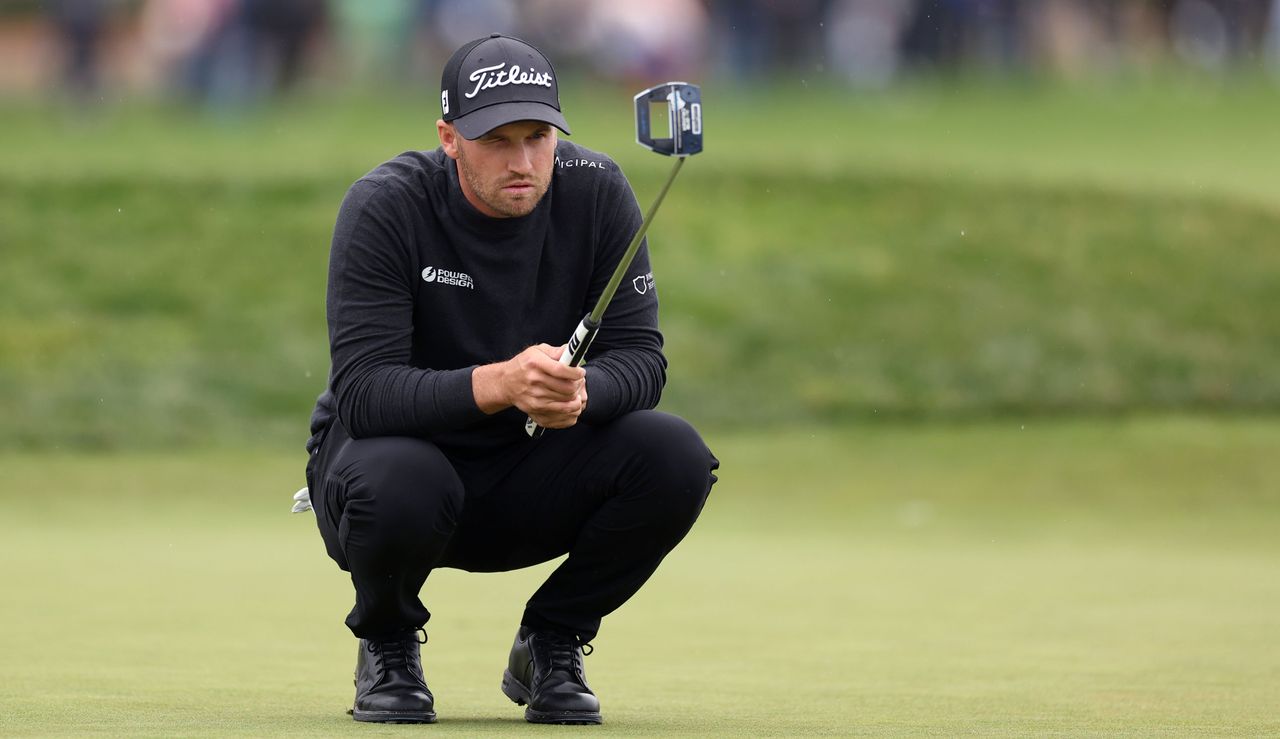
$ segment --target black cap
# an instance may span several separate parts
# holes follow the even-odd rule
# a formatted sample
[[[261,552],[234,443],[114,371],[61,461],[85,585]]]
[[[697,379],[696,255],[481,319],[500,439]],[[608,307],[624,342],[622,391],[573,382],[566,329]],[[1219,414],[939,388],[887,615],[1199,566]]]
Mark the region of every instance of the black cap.
[[[469,42],[456,51],[445,66],[442,78],[441,106],[443,120],[452,123],[465,139],[474,139],[502,125],[520,120],[534,120],[549,123],[567,134],[571,133],[560,109],[557,80],[549,60],[532,45],[515,38],[494,33],[487,37]]]

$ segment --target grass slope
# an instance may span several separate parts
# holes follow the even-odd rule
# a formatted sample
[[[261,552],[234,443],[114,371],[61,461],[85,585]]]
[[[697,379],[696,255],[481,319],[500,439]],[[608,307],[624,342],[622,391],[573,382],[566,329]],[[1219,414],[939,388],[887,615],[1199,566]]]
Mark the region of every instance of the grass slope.
[[[1273,636],[1280,627],[1278,517],[1273,452],[1280,440],[1275,424],[1169,418],[1121,424],[1067,423],[827,430],[764,435],[713,434],[709,440],[724,462],[722,479],[701,522],[640,595],[609,620],[587,667],[605,705],[607,733],[622,735],[1242,735],[1280,732],[1280,655]],[[301,458],[245,451],[97,456],[13,454],[0,459],[0,552],[11,597],[1,600],[0,733],[7,735],[209,736],[332,735],[353,731],[347,716],[354,644],[339,620],[350,604],[347,580],[326,558],[310,517],[286,514],[287,496],[299,482]],[[547,572],[545,567],[499,575],[435,572],[424,593],[435,614],[425,653],[442,720],[432,732],[523,734],[530,730],[496,687],[522,602]],[[361,727],[362,733],[403,734],[404,728]]]
[[[683,175],[651,235],[673,371],[665,406],[702,423],[799,423],[889,416],[936,417],[1186,410],[1270,412],[1280,408],[1280,323],[1280,261],[1276,179],[1280,101],[1265,85],[1131,84],[1121,87],[921,87],[872,96],[785,80],[761,96],[708,88],[708,150]],[[236,119],[212,119],[150,105],[107,107],[94,119],[71,121],[42,106],[9,101],[0,108],[7,133],[0,145],[0,448],[124,448],[209,443],[296,444],[328,369],[323,313],[325,262],[333,217],[348,182],[399,150],[432,145],[430,100],[298,100]],[[633,146],[625,91],[596,88],[569,93],[579,141],[615,153],[647,203],[668,163]],[[778,120],[778,109],[796,111],[797,119]]]
[[[1255,206],[1171,196],[1134,195],[1063,186],[1037,188],[933,179],[787,171],[733,175],[690,168],[654,229],[653,248],[672,370],[665,407],[705,423],[812,422],[876,416],[959,416],[1184,409],[1280,410],[1280,322],[1280,251],[1272,247],[1280,215]],[[329,233],[344,181],[280,183],[166,182],[118,177],[102,181],[0,184],[0,240],[7,244],[0,279],[0,407],[0,447],[125,447],[232,441],[296,443],[328,370],[322,303]],[[656,172],[644,169],[634,178],[642,199],[657,189]]]
[[[1280,202],[1280,132],[1272,123],[1280,113],[1273,79],[1237,76],[1228,82],[1166,78],[1114,78],[1107,84],[1083,85],[1023,84],[993,85],[956,80],[874,93],[857,92],[812,80],[784,79],[766,88],[737,89],[709,80],[704,84],[708,149],[698,160],[698,169],[725,171],[909,174],[1024,184],[1076,183],[1134,191],[1243,199],[1273,208]],[[0,138],[0,174],[15,182],[81,181],[126,177],[150,180],[254,182],[288,180],[349,181],[398,151],[433,146],[438,111],[432,98],[417,88],[387,96],[295,99],[269,109],[236,116],[208,117],[153,105],[117,104],[90,115],[78,110],[60,112],[30,101],[0,100],[6,136]],[[611,153],[630,171],[665,169],[661,160],[634,145],[630,88],[565,87],[565,108],[574,122],[574,140]]]

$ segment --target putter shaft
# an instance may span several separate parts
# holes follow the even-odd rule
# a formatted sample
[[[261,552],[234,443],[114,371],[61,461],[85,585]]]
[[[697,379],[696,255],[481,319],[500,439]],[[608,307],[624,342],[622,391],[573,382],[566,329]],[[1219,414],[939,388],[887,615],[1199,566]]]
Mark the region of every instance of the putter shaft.
[[[567,350],[561,355],[561,363],[570,366],[580,366],[601,325],[603,316],[636,254],[658,209],[685,161],[685,157],[678,157],[666,181],[643,218],[641,223],[591,312],[584,317],[567,343]],[[534,439],[539,439],[546,430],[531,418],[527,418],[525,428],[527,435]]]
[[[658,209],[685,161],[685,157],[678,157],[666,181],[646,213],[639,228],[629,244],[613,274],[602,292],[590,314],[593,323],[601,322],[603,315],[627,271]]]
[[[601,325],[603,316],[629,268],[660,206],[687,157],[703,150],[700,87],[684,82],[669,82],[643,91],[635,96],[637,143],[657,153],[676,157],[676,161],[662,187],[643,217],[641,223],[590,313],[583,318],[567,343],[567,349],[561,354],[560,363],[569,366],[580,366]],[[654,138],[652,134],[649,104],[667,103],[670,137]],[[534,439],[540,438],[545,430],[529,416],[525,424],[525,432]]]

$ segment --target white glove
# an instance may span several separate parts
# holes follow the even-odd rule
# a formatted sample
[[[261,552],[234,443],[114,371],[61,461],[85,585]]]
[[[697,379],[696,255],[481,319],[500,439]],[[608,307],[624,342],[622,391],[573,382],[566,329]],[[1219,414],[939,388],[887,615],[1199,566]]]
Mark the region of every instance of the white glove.
[[[309,488],[303,487],[293,495],[294,502],[292,508],[292,513],[298,513],[312,510],[311,497],[310,499]]]

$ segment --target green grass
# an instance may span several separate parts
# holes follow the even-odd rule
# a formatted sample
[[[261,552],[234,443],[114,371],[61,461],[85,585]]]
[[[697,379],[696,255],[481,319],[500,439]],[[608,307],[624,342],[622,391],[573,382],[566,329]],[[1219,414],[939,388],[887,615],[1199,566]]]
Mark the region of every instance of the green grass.
[[[789,79],[754,97],[707,86],[708,149],[683,174],[652,233],[672,371],[664,406],[696,420],[725,465],[702,522],[634,601],[609,619],[588,666],[612,735],[1271,735],[1280,733],[1280,555],[1279,384],[1280,234],[1280,98],[1269,84],[1134,80],[1113,87],[923,86],[866,96]],[[414,729],[350,725],[352,641],[340,620],[350,604],[350,583],[326,558],[312,519],[285,513],[301,477],[306,417],[328,370],[323,321],[325,262],[333,215],[348,183],[395,152],[433,145],[428,99],[405,103],[387,99],[297,100],[237,119],[209,119],[153,105],[112,106],[90,121],[17,100],[0,108],[0,553],[8,596],[0,600],[0,734],[123,736],[401,734]],[[496,575],[435,572],[424,594],[435,616],[425,658],[446,733],[523,734],[531,731],[496,686],[520,609],[549,567]],[[567,101],[579,142],[616,154],[647,203],[667,166],[629,142],[629,90],[578,89]]]
[[[1078,183],[1106,188],[1244,199],[1274,208],[1280,200],[1280,186],[1273,174],[1280,165],[1280,132],[1271,123],[1280,112],[1273,79],[1241,77],[1221,83],[1163,77],[1118,79],[1094,85],[943,83],[902,88],[885,93],[856,92],[803,79],[786,79],[754,92],[706,81],[707,151],[697,161],[699,169],[725,171],[910,174],[1026,184]],[[0,142],[0,172],[17,181],[81,181],[124,176],[167,181],[351,180],[400,150],[434,147],[437,112],[431,97],[412,90],[378,97],[300,98],[258,113],[212,119],[187,111],[134,103],[109,106],[93,117],[18,100],[0,100],[7,134]],[[662,162],[633,144],[630,87],[575,87],[565,91],[565,107],[576,132],[574,140],[611,153],[629,170],[662,170]]]
[[[1280,322],[1280,258],[1277,178],[1280,99],[1259,83],[1228,86],[1152,84],[1114,88],[919,88],[871,96],[791,83],[754,97],[709,89],[708,150],[686,170],[652,231],[672,373],[665,406],[700,423],[823,423],[882,417],[945,418],[1184,411],[1255,413],[1280,411]],[[323,312],[325,264],[333,218],[345,187],[368,168],[401,150],[433,145],[429,101],[300,100],[234,120],[215,120],[148,105],[107,109],[95,120],[73,124],[43,107],[10,102],[1,110],[9,135],[0,138],[0,408],[0,448],[148,448],[212,443],[297,444],[328,369]],[[617,155],[647,203],[668,164],[630,143],[625,90],[577,90],[569,103],[578,140]]]
[[[605,708],[604,733],[624,735],[1269,735],[1280,731],[1280,583],[1275,450],[1280,444],[1276,423],[1170,418],[1118,423],[1070,422],[784,430],[770,434],[711,433],[708,440],[724,462],[721,479],[699,525],[636,599],[608,620],[587,667]],[[22,735],[240,736],[348,734],[354,642],[340,622],[350,602],[349,582],[326,557],[310,516],[290,516],[285,505],[300,479],[301,456],[243,450],[181,454],[13,454],[0,459],[0,553],[10,596],[0,601],[0,734]],[[435,572],[424,593],[435,614],[424,655],[442,721],[432,732],[515,734],[530,731],[496,687],[522,603],[548,570],[544,567],[498,575]],[[408,729],[361,727],[359,733],[404,734]]]

